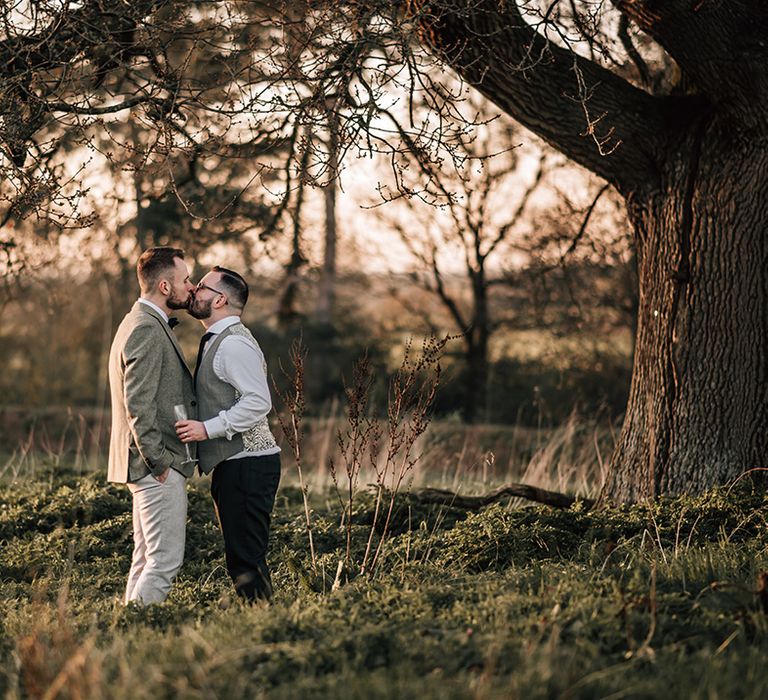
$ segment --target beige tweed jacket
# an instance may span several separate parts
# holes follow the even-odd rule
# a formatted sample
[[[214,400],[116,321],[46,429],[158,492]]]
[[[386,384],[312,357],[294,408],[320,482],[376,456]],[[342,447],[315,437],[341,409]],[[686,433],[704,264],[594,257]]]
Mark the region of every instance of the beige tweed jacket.
[[[174,429],[174,405],[185,404],[189,418],[197,418],[196,405],[192,375],[174,333],[159,313],[145,304],[136,302],[119,326],[111,347],[109,361],[109,376],[112,411],[108,474],[108,481],[122,483],[136,481],[150,473],[157,476],[170,467],[188,477],[192,475],[194,464],[181,464],[186,459],[183,445],[178,439]]]

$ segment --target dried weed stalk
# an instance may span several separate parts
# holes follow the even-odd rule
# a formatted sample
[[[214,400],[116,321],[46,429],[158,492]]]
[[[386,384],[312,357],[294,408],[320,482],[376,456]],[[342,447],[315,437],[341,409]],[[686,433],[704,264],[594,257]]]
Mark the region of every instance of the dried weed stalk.
[[[279,424],[286,440],[294,453],[296,467],[303,499],[305,518],[305,525],[309,543],[313,573],[317,574],[317,559],[313,539],[313,534],[310,509],[308,499],[308,488],[303,477],[301,444],[303,432],[302,423],[305,410],[304,368],[307,351],[301,339],[293,341],[290,352],[290,358],[293,369],[292,373],[280,366],[282,372],[288,381],[288,386],[283,392],[273,380],[273,385],[276,393],[283,405],[287,414],[277,413]]]
[[[368,412],[374,376],[367,354],[355,364],[353,371],[353,380],[351,385],[345,385],[346,413],[346,426],[337,430],[337,443],[346,481],[343,491],[339,483],[340,472],[333,457],[329,458],[329,469],[342,509],[342,520],[346,528],[345,567],[348,575],[351,570],[352,526],[352,513],[359,475],[366,461],[375,471],[382,434],[382,429],[379,421]]]
[[[388,400],[388,428],[386,457],[383,462],[374,460],[373,465],[376,476],[376,500],[373,519],[360,572],[374,575],[388,533],[397,496],[406,478],[412,471],[419,457],[414,450],[417,440],[426,430],[431,420],[430,410],[435,398],[441,375],[440,360],[446,345],[451,339],[451,335],[440,339],[430,336],[423,341],[420,355],[413,359],[410,340],[406,345],[403,360],[391,383]],[[384,520],[378,542],[374,550],[374,535],[383,514]]]

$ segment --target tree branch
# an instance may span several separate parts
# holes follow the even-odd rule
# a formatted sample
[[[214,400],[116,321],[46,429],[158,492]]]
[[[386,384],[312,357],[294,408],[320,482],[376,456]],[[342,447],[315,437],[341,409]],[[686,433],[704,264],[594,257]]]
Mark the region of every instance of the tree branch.
[[[763,2],[715,2],[711,0],[612,0],[613,5],[666,50],[675,60],[686,77],[695,85],[698,92],[711,98],[726,109],[745,109],[749,112],[761,111],[762,100],[755,100],[755,95],[763,95],[768,88],[768,72],[765,67],[768,60],[768,43],[765,36],[768,31],[768,6]]]
[[[411,494],[421,502],[440,504],[470,510],[477,510],[490,504],[508,498],[518,497],[544,504],[556,508],[567,509],[577,502],[583,503],[589,509],[595,502],[590,499],[582,499],[566,494],[551,491],[525,484],[517,483],[510,483],[502,486],[484,495],[476,496],[467,496],[441,489],[425,488],[416,490]]]
[[[635,66],[638,72],[641,84],[647,88],[651,87],[652,81],[650,69],[645,61],[635,46],[629,33],[630,19],[628,15],[622,13],[618,30],[618,35],[622,44],[630,59]]]
[[[527,206],[529,201],[541,182],[544,175],[544,166],[547,155],[542,155],[539,160],[538,167],[532,182],[525,190],[517,207],[507,222],[499,227],[496,235],[489,246],[485,256],[491,255],[498,245],[503,242],[509,232],[519,221]]]
[[[579,230],[573,238],[569,247],[561,256],[559,262],[560,266],[564,266],[566,258],[572,254],[576,249],[580,241],[584,235],[591,217],[598,202],[604,193],[609,189],[610,185],[606,184],[598,191],[591,204],[588,208]]]
[[[129,4],[121,0],[94,0],[72,11],[67,2],[52,21],[37,34],[21,34],[10,36],[0,43],[0,62],[4,67],[6,80],[15,74],[60,69],[79,56],[89,57],[107,46],[111,49],[130,47],[133,40],[132,33],[138,21],[168,2],[155,0],[135,0]]]
[[[663,100],[651,96],[599,65],[551,43],[524,20],[516,2],[494,0],[411,0],[412,7],[416,10],[423,40],[467,81],[514,118],[570,158],[607,180],[624,194],[658,179],[657,168],[668,127]]]

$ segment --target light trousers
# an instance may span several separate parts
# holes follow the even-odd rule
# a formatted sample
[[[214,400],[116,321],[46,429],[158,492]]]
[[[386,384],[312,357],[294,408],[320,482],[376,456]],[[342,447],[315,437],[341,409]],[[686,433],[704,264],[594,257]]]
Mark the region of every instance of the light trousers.
[[[134,547],[125,596],[125,603],[133,601],[143,604],[163,602],[167,596],[174,578],[182,565],[184,553],[187,510],[186,478],[177,471],[170,469],[166,481],[162,484],[149,474],[136,482],[128,484],[133,500],[133,531]]]

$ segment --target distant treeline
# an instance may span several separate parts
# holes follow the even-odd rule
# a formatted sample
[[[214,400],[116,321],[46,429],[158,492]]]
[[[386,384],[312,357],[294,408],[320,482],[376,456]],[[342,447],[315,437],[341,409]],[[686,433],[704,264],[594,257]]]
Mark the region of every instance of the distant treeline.
[[[583,414],[603,413],[614,418],[623,411],[629,386],[631,363],[631,330],[621,314],[604,302],[611,294],[603,294],[586,317],[575,318],[573,301],[555,285],[543,313],[536,313],[535,290],[514,289],[504,297],[505,310],[517,320],[495,332],[488,361],[483,405],[478,407],[474,422],[525,425],[555,425],[563,422],[575,408]],[[26,283],[2,309],[0,329],[0,361],[5,370],[0,376],[1,405],[38,409],[53,405],[97,409],[109,407],[106,364],[111,339],[119,321],[135,299],[134,281],[112,279],[104,273],[81,280],[61,272],[41,281]],[[385,416],[390,381],[402,358],[405,345],[412,338],[415,353],[428,329],[423,319],[429,315],[433,332],[448,334],[454,332],[425,297],[419,297],[417,289],[410,297],[422,306],[420,314],[402,309],[388,292],[395,285],[400,296],[408,295],[408,278],[354,277],[339,279],[338,308],[332,324],[299,315],[288,324],[276,321],[280,289],[273,280],[252,279],[254,291],[245,319],[262,346],[276,387],[285,387],[291,370],[290,347],[300,340],[306,352],[305,373],[306,415],[327,415],[331,404],[343,407],[344,390],[352,380],[354,363],[366,355],[375,376],[371,400],[371,412]],[[447,344],[440,389],[434,406],[436,417],[464,419],[465,398],[472,375],[467,366],[460,337]],[[182,322],[176,331],[191,366],[194,362],[201,326],[180,312]],[[610,290],[613,271],[584,270],[583,274]]]

